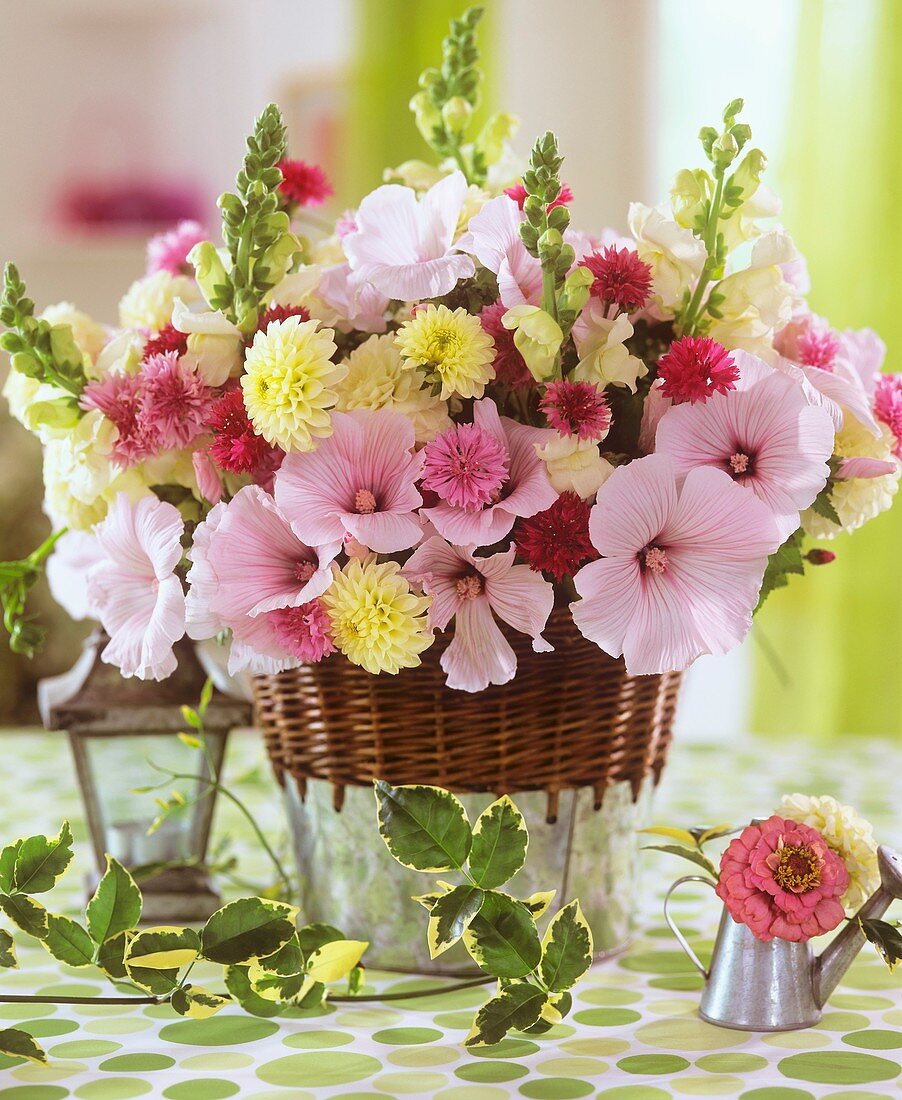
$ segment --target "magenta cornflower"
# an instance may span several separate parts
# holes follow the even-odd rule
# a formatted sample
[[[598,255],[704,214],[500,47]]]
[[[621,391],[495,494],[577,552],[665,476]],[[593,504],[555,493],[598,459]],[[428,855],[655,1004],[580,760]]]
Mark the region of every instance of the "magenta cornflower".
[[[828,327],[822,327],[812,324],[797,337],[798,360],[802,365],[814,367],[828,371],[833,371],[836,357],[841,348],[841,343],[837,334]]]
[[[234,473],[251,473],[269,465],[277,452],[264,438],[255,433],[245,408],[242,390],[236,387],[221,396],[211,408],[206,424],[215,436],[209,450],[212,457],[219,467]]]
[[[147,433],[146,426],[139,419],[141,392],[141,375],[110,372],[100,379],[89,381],[85,387],[80,400],[81,408],[88,410],[97,409],[118,428],[118,437],[112,446],[112,455],[116,462],[125,467],[133,466],[155,452],[155,440],[152,433]]]
[[[159,449],[180,448],[186,447],[204,432],[212,400],[212,392],[198,373],[181,364],[175,351],[152,356],[144,364],[141,376],[142,382],[138,415],[138,422],[147,435],[155,440]]]
[[[171,323],[167,323],[160,331],[147,339],[144,346],[143,356],[145,360],[162,353],[174,351],[180,356],[187,352],[188,335],[175,329]]]
[[[279,186],[279,190],[284,199],[290,203],[302,207],[321,205],[334,194],[334,190],[321,167],[298,160],[285,159],[278,164],[284,178]]]
[[[473,511],[498,499],[501,489],[508,477],[508,456],[504,448],[496,438],[476,424],[460,424],[447,430],[426,446],[423,485],[451,505]]]
[[[604,438],[611,426],[611,410],[605,397],[593,383],[562,380],[549,384],[539,406],[546,416],[548,423],[562,435],[575,436],[582,440],[590,439],[598,441]]]
[[[877,417],[890,428],[895,438],[894,453],[898,458],[902,458],[902,374],[885,374],[878,377],[874,393],[874,412]]]
[[[192,220],[182,220],[171,230],[154,235],[148,243],[146,253],[148,275],[164,270],[174,276],[193,274],[193,268],[187,258],[188,254],[195,245],[206,240],[208,235],[203,226]]]
[[[505,189],[504,193],[516,202],[519,208],[522,210],[527,196],[527,191],[522,183],[517,184]],[[573,201],[573,194],[571,188],[566,184],[562,184],[560,193],[557,198],[548,205],[548,210],[551,210],[559,206],[568,204]]]
[[[735,388],[735,383],[739,376],[739,370],[727,349],[708,337],[685,337],[671,344],[669,351],[659,360],[657,374],[662,381],[661,394],[677,403],[702,401],[716,393],[725,393]]]
[[[282,608],[268,612],[266,617],[278,642],[289,655],[304,663],[314,663],[331,654],[335,649],[331,635],[331,621],[321,601],[315,599],[300,606]]]
[[[566,576],[574,574],[580,566],[599,557],[590,539],[589,530],[590,505],[573,492],[568,491],[561,494],[552,506],[530,518],[517,520],[514,531],[515,543],[518,553],[534,571],[550,573],[554,579],[560,581]]]
[[[530,386],[535,381],[514,341],[514,332],[505,328],[501,322],[501,317],[508,311],[504,304],[500,301],[484,307],[480,314],[480,319],[483,329],[493,340],[495,353],[493,365],[496,379],[511,386]]]
[[[611,245],[598,252],[586,256],[581,262],[595,277],[590,289],[591,295],[606,303],[615,305],[621,309],[630,312],[641,309],[647,304],[652,288],[652,270],[649,264],[640,259],[636,251]]]

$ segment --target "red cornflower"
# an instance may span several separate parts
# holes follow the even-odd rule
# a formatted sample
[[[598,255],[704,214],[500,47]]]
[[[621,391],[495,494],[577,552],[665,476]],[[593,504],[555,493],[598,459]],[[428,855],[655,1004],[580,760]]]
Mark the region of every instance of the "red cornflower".
[[[611,425],[611,410],[606,399],[593,383],[562,380],[549,383],[539,407],[545,414],[549,424],[562,435],[575,435],[582,440],[591,439],[597,441],[603,439]]]
[[[725,393],[735,388],[735,382],[739,376],[739,370],[729,353],[722,345],[707,337],[685,337],[672,343],[669,350],[658,362],[657,376],[664,382],[659,392],[665,397],[670,398],[676,403],[703,401],[714,393]]]
[[[506,189],[504,193],[517,202],[519,208],[522,210],[527,196],[527,192],[523,183],[519,183]],[[573,192],[567,184],[562,184],[560,193],[557,198],[548,205],[548,211],[560,206],[565,205],[573,201]]]
[[[291,306],[273,305],[260,315],[257,327],[257,331],[265,331],[269,323],[273,321],[282,321],[293,316],[299,316],[304,323],[310,319],[309,311],[303,306]]]
[[[606,303],[615,304],[622,310],[633,311],[643,308],[649,299],[652,286],[652,270],[649,264],[640,259],[636,251],[611,245],[584,258],[580,265],[589,269],[596,278],[590,288],[591,295]]]
[[[145,344],[143,358],[147,360],[156,355],[172,351],[177,352],[179,356],[185,354],[187,347],[188,335],[175,329],[171,323],[167,323],[156,335],[148,339]]]
[[[500,301],[484,307],[480,314],[480,319],[483,329],[493,339],[495,353],[494,364],[495,376],[500,381],[512,386],[522,387],[532,385],[535,381],[514,341],[514,333],[503,326],[501,320],[507,309]]]
[[[572,574],[587,561],[594,560],[599,556],[590,539],[588,526],[590,506],[575,493],[568,491],[561,494],[550,508],[530,518],[518,520],[514,533],[516,549],[534,571],[549,572],[556,581]]]
[[[284,178],[279,186],[279,191],[288,203],[303,207],[321,205],[334,194],[334,190],[321,167],[299,160],[285,159],[278,164]]]
[[[255,433],[245,408],[241,388],[237,387],[222,395],[213,406],[207,420],[207,427],[214,433],[214,439],[209,449],[212,457],[220,468],[236,473],[253,473],[262,468],[271,466],[277,453],[263,438]]]

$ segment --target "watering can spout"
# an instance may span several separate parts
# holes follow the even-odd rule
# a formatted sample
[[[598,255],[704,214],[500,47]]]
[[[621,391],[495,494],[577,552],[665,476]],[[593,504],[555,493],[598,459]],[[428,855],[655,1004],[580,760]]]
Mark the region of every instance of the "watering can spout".
[[[823,1006],[866,941],[859,923],[859,919],[877,919],[884,914],[894,899],[902,898],[902,855],[885,846],[878,848],[878,863],[881,881],[881,885],[816,960],[814,978],[816,999],[819,1006]]]

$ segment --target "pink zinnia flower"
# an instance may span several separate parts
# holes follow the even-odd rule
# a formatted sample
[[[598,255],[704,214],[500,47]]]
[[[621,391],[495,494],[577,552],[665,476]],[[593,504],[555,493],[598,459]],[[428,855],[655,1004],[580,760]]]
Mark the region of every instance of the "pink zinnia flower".
[[[814,828],[773,815],[759,824],[751,824],[729,844],[722,857],[717,892],[735,922],[748,926],[757,939],[767,942],[774,938],[802,942],[833,930],[845,919],[840,899],[849,885],[849,874],[840,856],[828,846],[823,836]]]
[[[473,511],[499,498],[501,488],[508,476],[508,455],[506,449],[497,438],[475,424],[459,424],[443,432],[424,448],[425,457],[423,486],[434,491],[441,499],[454,506]]]
[[[536,651],[548,651],[550,647],[541,636],[554,602],[554,587],[524,565],[514,565],[514,549],[485,558],[476,558],[471,551],[450,545],[438,537],[432,537],[416,550],[402,570],[407,579],[419,582],[432,599],[428,620],[433,629],[444,631],[455,618],[454,636],[441,658],[441,666],[447,674],[447,683],[450,688],[471,692],[483,691],[489,684],[505,684],[516,676],[516,655],[495,621],[494,615],[515,629],[530,636]]]
[[[471,277],[475,272],[473,261],[455,249],[453,242],[459,216],[467,195],[468,187],[464,174],[457,170],[440,180],[420,200],[412,188],[392,184],[381,186],[364,198],[356,213],[357,229],[342,238],[343,248],[353,270],[389,298],[410,301],[439,297],[450,292],[460,280]]]
[[[656,432],[656,451],[669,455],[679,477],[700,466],[712,466],[729,474],[743,489],[749,489],[771,508],[785,537],[798,528],[800,511],[810,506],[829,476],[828,461],[834,450],[834,423],[827,409],[811,404],[803,388],[791,377],[745,352],[734,352],[741,373],[734,392],[710,396],[703,404],[674,405],[661,419]]]
[[[180,361],[175,351],[152,356],[142,366],[138,419],[139,427],[161,450],[186,447],[204,432],[214,393],[204,382],[201,376]]]
[[[546,443],[554,433],[550,430],[534,428],[500,416],[494,402],[487,398],[473,402],[473,423],[484,432],[496,440],[507,458],[508,476],[499,491],[498,499],[477,510],[469,510],[443,501],[435,506],[421,509],[423,516],[431,521],[441,536],[458,546],[491,546],[509,534],[516,518],[532,516],[552,505],[558,495],[549,482],[544,464],[538,456],[536,447]]]
[[[156,449],[156,438],[153,432],[148,432],[148,425],[140,417],[142,386],[142,376],[110,371],[100,379],[89,381],[83,391],[79,403],[81,408],[88,410],[97,409],[118,428],[118,437],[112,445],[112,456],[117,463],[126,468],[135,464],[154,454]]]
[[[734,389],[739,372],[734,360],[726,348],[707,337],[685,337],[672,343],[668,351],[658,362],[657,375],[662,381],[661,394],[677,403],[688,402],[692,404],[704,401],[716,392],[722,394]]]
[[[125,493],[118,493],[107,516],[95,529],[102,561],[91,570],[87,580],[89,605],[97,614],[110,639],[102,654],[102,660],[119,668],[123,676],[160,680],[172,675],[177,665],[172,646],[185,634],[186,604],[181,580],[173,573],[182,556],[183,520],[175,507],[152,496],[144,497],[134,505]]]
[[[682,670],[703,653],[724,653],[740,642],[749,629],[768,557],[783,541],[769,509],[752,494],[742,491],[723,471],[705,468],[692,469],[679,489],[676,471],[668,456],[654,454],[619,467],[600,489],[589,520],[590,537],[602,558],[583,567],[573,579],[581,599],[570,605],[574,621],[584,635],[613,657],[624,656],[628,672],[633,675]]]
[[[522,210],[527,196],[527,192],[525,187],[521,182],[505,189],[504,194],[515,201],[520,210]],[[566,184],[562,184],[560,193],[556,199],[547,206],[549,211],[559,206],[568,204],[573,201],[573,194],[571,188]]]
[[[288,454],[275,478],[275,498],[300,539],[314,546],[341,541],[348,532],[363,545],[378,553],[392,553],[410,548],[421,540],[422,528],[416,512],[423,502],[415,484],[422,472],[424,455],[412,453],[415,443],[413,424],[405,415],[387,410],[356,410],[332,415],[333,435],[323,440],[315,451]]]
[[[272,464],[277,451],[263,437],[256,434],[245,408],[242,390],[237,387],[223,394],[212,406],[207,419],[207,428],[213,432],[214,438],[209,453],[220,468],[235,473],[252,473]]]
[[[902,374],[886,374],[880,376],[875,389],[874,398],[874,411],[877,417],[890,428],[895,438],[894,454],[902,460]]]
[[[334,194],[334,190],[322,168],[316,165],[312,165],[300,160],[284,159],[278,165],[283,177],[282,181],[279,185],[279,192],[289,203],[300,207],[319,206]]]
[[[193,274],[193,268],[187,259],[188,254],[195,245],[208,239],[207,231],[197,222],[192,220],[182,220],[171,230],[153,236],[147,244],[146,263],[147,274],[165,271],[175,276]]]
[[[518,231],[526,217],[505,194],[488,201],[478,213],[470,219],[468,232],[459,239],[457,247],[476,256],[481,265],[497,276],[500,299],[507,309],[520,304],[540,305],[542,298],[542,271],[540,262],[527,251]]]
[[[628,312],[634,312],[646,306],[651,293],[653,279],[651,266],[641,259],[635,249],[621,248],[611,245],[599,252],[595,252],[583,258],[580,264],[590,270],[595,277],[590,289],[591,295],[606,303]]]
[[[582,440],[600,441],[606,436],[611,424],[611,410],[606,399],[595,384],[588,382],[575,382],[568,379],[549,383],[539,406],[544,413],[551,427],[564,436],[576,436]]]
[[[550,508],[530,518],[518,520],[514,529],[516,549],[534,571],[549,573],[558,581],[575,573],[581,565],[598,557],[589,535],[590,506],[574,492],[564,491]]]
[[[479,316],[483,329],[493,340],[495,357],[493,363],[496,380],[514,387],[532,386],[535,381],[514,341],[514,331],[506,329],[500,320],[507,311],[505,306],[500,301],[484,307]]]

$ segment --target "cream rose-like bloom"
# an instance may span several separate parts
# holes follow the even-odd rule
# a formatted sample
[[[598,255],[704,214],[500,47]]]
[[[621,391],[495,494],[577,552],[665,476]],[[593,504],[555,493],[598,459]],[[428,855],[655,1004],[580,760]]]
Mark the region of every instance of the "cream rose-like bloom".
[[[629,210],[628,223],[640,258],[651,266],[653,275],[653,298],[663,311],[673,312],[679,305],[685,290],[697,281],[707,256],[704,243],[689,229],[679,225],[667,206],[649,207],[639,203],[631,203]]]
[[[196,282],[186,276],[173,276],[164,270],[143,277],[133,282],[119,304],[119,316],[122,327],[146,330],[157,332],[170,322],[176,297],[189,300],[197,296]]]
[[[223,385],[231,377],[240,374],[244,359],[244,340],[241,331],[219,310],[192,310],[177,296],[173,303],[171,322],[176,330],[188,335],[187,351],[181,360],[197,372],[209,386],[216,387]]]
[[[416,443],[431,442],[438,433],[451,425],[447,403],[432,393],[421,374],[406,368],[399,350],[395,345],[393,334],[372,335],[352,352],[345,362],[348,373],[338,387],[337,411],[346,411],[359,408],[375,410],[392,409],[405,415],[413,424]]]
[[[625,386],[634,394],[637,389],[637,380],[648,373],[648,368],[642,360],[630,354],[624,343],[633,335],[634,329],[626,314],[622,313],[613,319],[603,317],[603,305],[594,298],[583,311],[573,332],[580,360],[573,372],[573,379],[580,381],[588,381],[600,386],[613,385]]]
[[[110,373],[124,373],[133,374],[137,373],[142,360],[145,341],[139,334],[131,330],[125,330],[116,334],[106,345],[88,371],[88,378],[99,379]]]
[[[848,916],[855,913],[879,885],[880,879],[877,858],[877,847],[873,834],[873,827],[852,807],[840,803],[832,796],[810,796],[797,793],[784,796],[777,811],[780,816],[812,827],[822,834],[828,846],[838,854],[843,861],[849,874],[849,887],[840,899]]]
[[[11,368],[1,393],[7,400],[11,415],[45,444],[52,439],[64,437],[76,426],[80,418],[80,414],[70,394],[46,383],[42,383]]]
[[[549,480],[553,488],[560,493],[571,491],[586,499],[593,496],[614,471],[613,465],[601,456],[598,445],[593,440],[581,440],[576,436],[566,437],[558,436],[544,445],[536,445],[536,452],[545,463]]]
[[[96,360],[109,338],[110,332],[107,327],[95,321],[87,314],[79,310],[71,303],[64,301],[47,307],[39,316],[52,325],[66,324],[70,326],[75,344],[92,363]]]

